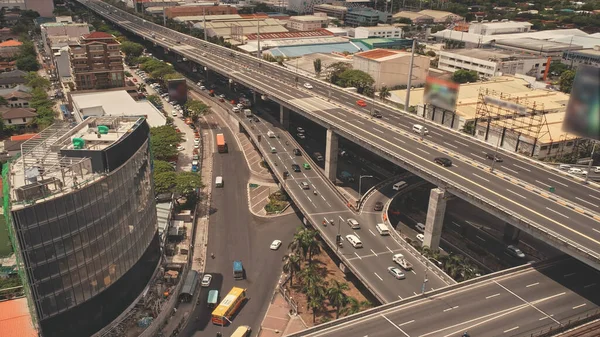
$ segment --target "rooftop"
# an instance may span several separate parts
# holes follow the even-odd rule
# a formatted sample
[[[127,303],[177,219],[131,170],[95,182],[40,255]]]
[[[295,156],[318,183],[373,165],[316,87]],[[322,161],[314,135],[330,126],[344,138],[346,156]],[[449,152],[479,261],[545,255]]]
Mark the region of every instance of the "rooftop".
[[[345,53],[343,52],[355,53],[359,51],[359,47],[352,43],[342,38],[331,37],[329,38],[324,38],[312,40],[308,40],[300,41],[303,43],[294,45],[294,43],[298,43],[298,41],[290,40],[288,45],[284,45],[280,44],[278,47],[265,51],[276,57],[278,56],[291,57],[297,57],[309,54],[318,53]]]
[[[528,22],[504,21],[506,22],[485,22],[473,23],[476,24],[480,24],[485,26],[488,28],[520,28],[524,26],[532,26],[534,25]]]
[[[393,18],[404,18],[415,19],[423,17],[431,17],[431,16],[423,14],[417,12],[407,11],[402,11],[393,15]]]
[[[301,38],[320,37],[333,36],[333,33],[325,29],[318,29],[320,30],[310,31],[287,32],[275,33],[270,33],[260,34],[261,44],[263,40],[275,39],[288,39]],[[250,34],[246,36],[247,40],[257,40],[258,38],[257,34]]]
[[[505,46],[530,50],[542,53],[545,52],[556,52],[566,50],[582,49],[582,46],[566,43],[557,42],[548,40],[543,40],[532,38],[521,38],[519,39],[500,39],[496,41],[496,45],[501,46]]]
[[[18,47],[22,45],[23,43],[18,41],[12,40],[8,40],[0,43],[0,47]]]
[[[27,300],[24,296],[23,298],[14,299],[0,302],[0,336],[7,337],[37,337],[38,333],[34,327],[31,316],[28,309]]]
[[[583,49],[585,50],[580,50],[574,51],[571,53],[575,54],[593,56],[600,56],[600,50],[592,49]]]
[[[515,39],[529,38],[539,40],[545,40],[556,41],[560,39],[573,39],[574,41],[579,37],[589,37],[594,38],[594,36],[586,33],[578,29],[561,29],[532,32],[506,34],[488,35],[483,35],[464,32],[459,32],[447,29],[442,31],[437,32],[431,35],[440,38],[458,40],[471,43],[488,43],[493,40],[498,41],[503,40],[503,41]]]
[[[294,16],[290,17],[289,21],[301,21],[305,22],[320,21],[326,21],[329,19],[328,18],[324,16],[309,15],[306,15],[302,16]]]
[[[110,91],[106,91],[83,93],[74,92],[70,94],[73,102],[73,108],[79,111],[82,115],[86,115],[86,110],[94,110],[94,115],[100,110],[104,116],[144,116],[151,127],[161,126],[166,124],[166,117],[149,102],[145,100],[141,101],[136,101],[124,90],[114,90]]]
[[[6,119],[27,118],[35,117],[38,115],[35,111],[35,109],[29,108],[17,108],[3,107],[1,108],[0,109],[0,114],[2,115],[2,119]]]
[[[103,32],[97,31],[87,34],[83,35],[84,38],[89,39],[113,39],[116,37],[111,34],[110,34]]]
[[[395,29],[403,29],[400,27],[398,27],[390,25],[379,25],[375,26],[370,26],[360,27],[356,27],[356,29],[372,31],[377,31]]]
[[[457,15],[450,12],[434,10],[422,10],[418,13],[425,15],[430,16],[436,19],[444,18],[445,17],[449,15]]]
[[[375,60],[381,62],[386,61],[397,58],[402,57],[410,56],[410,53],[402,51],[385,49],[374,49],[367,51],[361,52],[354,55],[356,57],[369,58],[367,59]]]
[[[461,55],[483,60],[496,61],[508,61],[518,59],[528,59],[543,58],[543,56],[536,55],[532,55],[519,53],[512,51],[500,49],[490,49],[472,48],[467,49],[456,49],[444,50],[439,53],[442,54],[454,54]]]
[[[327,4],[318,4],[320,5],[315,5],[315,8],[313,8],[318,10],[319,8],[335,10],[342,11],[348,11],[348,9],[346,7],[342,6],[338,6]]]

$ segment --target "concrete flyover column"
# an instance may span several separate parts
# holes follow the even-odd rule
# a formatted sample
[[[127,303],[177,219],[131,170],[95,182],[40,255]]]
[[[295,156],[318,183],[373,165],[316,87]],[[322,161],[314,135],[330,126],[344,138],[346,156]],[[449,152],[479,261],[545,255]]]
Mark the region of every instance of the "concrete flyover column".
[[[326,140],[325,163],[325,174],[328,178],[330,180],[335,183],[336,179],[337,166],[338,154],[338,135],[334,133],[334,131],[330,129],[327,129]]]
[[[423,245],[428,247],[432,250],[438,250],[442,231],[447,199],[446,197],[447,193],[445,190],[438,188],[431,189],[425,227],[424,240]]]
[[[505,223],[504,232],[504,241],[508,243],[514,243],[518,242],[519,235],[521,230],[508,223]]]
[[[280,117],[279,121],[283,128],[287,130],[288,128],[289,130],[289,117],[290,111],[282,106],[280,106]]]

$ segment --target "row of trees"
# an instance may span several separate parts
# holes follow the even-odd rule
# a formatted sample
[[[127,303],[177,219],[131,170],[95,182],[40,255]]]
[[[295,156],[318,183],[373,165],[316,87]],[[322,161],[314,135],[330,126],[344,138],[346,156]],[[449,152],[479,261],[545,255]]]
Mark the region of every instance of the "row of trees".
[[[16,56],[16,67],[20,70],[28,72],[32,71],[34,72],[40,70],[40,65],[37,58],[37,53],[33,42],[24,34],[22,34],[19,39],[22,44],[19,48],[19,52]]]
[[[446,254],[440,254],[439,250],[432,250],[427,246],[422,246],[415,243],[417,242],[412,242],[414,247],[426,258],[436,260],[442,263],[442,269],[451,277],[455,280],[461,282],[475,277],[482,273],[480,269],[462,255],[454,254],[444,255]]]
[[[313,315],[313,322],[315,322],[317,314],[325,312],[327,305],[335,309],[336,319],[341,315],[348,315],[356,313],[362,309],[370,307],[372,304],[366,301],[362,302],[344,293],[350,289],[347,283],[335,280],[329,281],[326,280],[327,270],[317,265],[313,258],[321,252],[322,248],[319,240],[317,231],[310,229],[299,227],[294,235],[292,242],[289,245],[290,253],[284,256],[283,271],[290,275],[289,281],[290,287],[294,287],[294,278],[297,281],[296,288],[306,295],[307,301],[307,310],[310,309]]]
[[[144,70],[152,78],[158,81],[162,82],[166,81],[170,79],[178,79],[184,76],[175,71],[174,67],[170,64],[160,60],[150,57],[138,57],[134,59],[135,63],[139,64],[140,69]]]

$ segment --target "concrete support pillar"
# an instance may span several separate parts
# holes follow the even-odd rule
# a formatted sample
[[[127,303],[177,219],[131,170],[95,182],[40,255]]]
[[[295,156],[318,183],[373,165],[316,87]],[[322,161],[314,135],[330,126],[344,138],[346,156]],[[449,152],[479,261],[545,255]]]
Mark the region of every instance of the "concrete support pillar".
[[[425,227],[424,240],[423,245],[428,247],[432,250],[438,250],[442,231],[447,199],[445,190],[438,188],[431,189]]]
[[[257,96],[256,91],[253,91],[253,104],[256,104],[257,100]]]
[[[280,117],[279,121],[283,128],[287,130],[288,128],[289,130],[289,113],[290,113],[288,109],[284,108],[284,106],[280,106]]]
[[[338,141],[339,139],[337,134],[335,134],[333,130],[329,129],[327,130],[326,139],[325,164],[325,174],[331,181],[335,183],[336,179],[337,166],[338,154]]]
[[[520,234],[520,229],[519,229],[508,223],[505,223],[504,232],[504,241],[508,243],[513,243],[517,242]]]

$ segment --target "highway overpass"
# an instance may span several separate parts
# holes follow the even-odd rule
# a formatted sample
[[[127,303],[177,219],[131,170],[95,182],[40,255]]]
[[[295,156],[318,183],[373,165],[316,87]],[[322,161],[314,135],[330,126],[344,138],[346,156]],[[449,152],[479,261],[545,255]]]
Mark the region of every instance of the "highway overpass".
[[[437,185],[439,189],[432,191],[433,212],[426,225],[426,243],[434,249],[439,241],[440,226],[447,195],[452,194],[471,203],[520,229],[524,230],[588,264],[600,269],[600,217],[599,212],[600,190],[573,177],[565,175],[532,160],[509,153],[503,154],[504,162],[496,164],[495,170],[489,171],[490,162],[484,157],[484,153],[493,152],[495,148],[458,132],[377,103],[373,102],[384,116],[383,120],[370,118],[367,108],[357,108],[354,103],[356,95],[311,78],[307,78],[276,65],[188,36],[149,22],[105,4],[89,0],[78,0],[117,25],[152,42],[261,93],[281,104],[281,121],[284,126],[290,109],[327,128],[326,174],[330,179],[335,177],[337,136],[342,136]],[[412,125],[417,122],[428,126],[430,134],[422,138],[411,131]],[[432,163],[433,158],[442,156],[452,158],[454,165],[448,169]],[[310,90],[301,87],[304,82],[310,82],[315,88]],[[556,188],[554,193],[547,192],[551,186]]]

